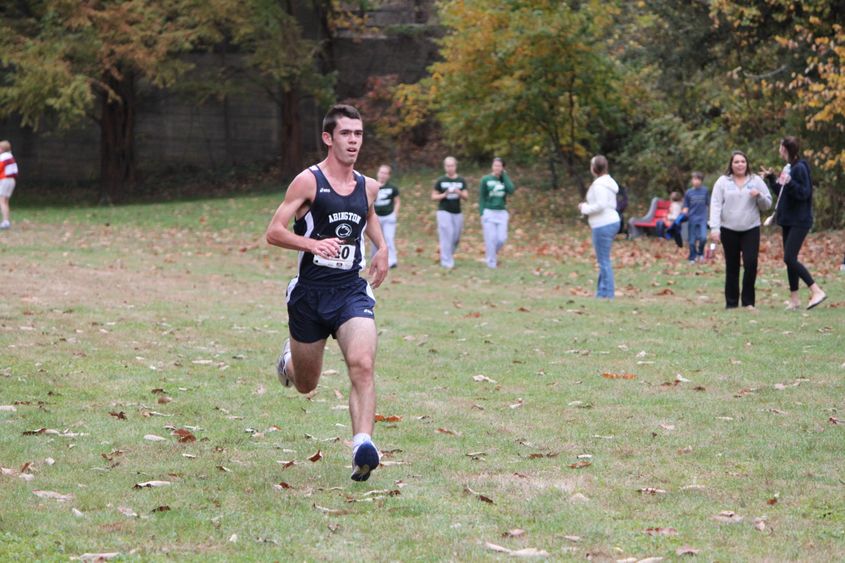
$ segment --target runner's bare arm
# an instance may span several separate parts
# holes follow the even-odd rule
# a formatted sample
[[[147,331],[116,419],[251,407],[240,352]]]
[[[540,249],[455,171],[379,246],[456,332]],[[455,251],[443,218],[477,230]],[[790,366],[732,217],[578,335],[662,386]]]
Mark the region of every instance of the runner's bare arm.
[[[286,192],[284,200],[277,209],[266,231],[266,239],[269,244],[288,249],[309,252],[327,258],[332,258],[338,255],[340,248],[340,241],[335,238],[317,240],[297,235],[290,228],[291,221],[295,216],[304,214],[307,210],[316,193],[316,181],[311,173],[306,170],[299,174],[291,183]]]
[[[365,233],[378,248],[378,250],[371,260],[371,264],[369,270],[371,285],[375,288],[379,287],[387,275],[388,269],[388,254],[387,245],[382,232],[373,204],[378,194],[379,186],[377,181],[367,177],[367,182],[366,186],[368,199],[368,212]]]

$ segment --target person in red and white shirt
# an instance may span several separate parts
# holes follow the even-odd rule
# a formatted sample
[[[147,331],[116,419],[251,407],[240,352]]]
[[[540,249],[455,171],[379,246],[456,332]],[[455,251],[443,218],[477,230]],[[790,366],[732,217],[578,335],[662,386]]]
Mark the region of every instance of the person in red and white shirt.
[[[0,142],[0,213],[2,213],[2,222],[0,222],[0,229],[8,229],[11,227],[10,218],[9,200],[14,190],[18,173],[18,167],[11,152],[11,143],[5,139]]]

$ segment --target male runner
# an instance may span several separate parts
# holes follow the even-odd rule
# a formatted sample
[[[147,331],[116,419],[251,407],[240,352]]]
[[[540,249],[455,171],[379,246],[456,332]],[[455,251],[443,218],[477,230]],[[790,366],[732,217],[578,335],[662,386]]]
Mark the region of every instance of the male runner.
[[[379,249],[373,257],[370,272],[372,287],[378,287],[387,275],[387,247],[372,205],[378,194],[379,185],[376,180],[364,177],[353,169],[363,142],[363,126],[361,116],[355,108],[347,105],[336,105],[329,110],[323,121],[322,139],[329,151],[326,159],[300,173],[291,183],[267,230],[266,237],[269,244],[299,251],[298,275],[289,282],[286,296],[289,318],[290,335],[277,362],[277,372],[280,382],[286,386],[292,385],[302,394],[316,389],[322,371],[323,355],[328,335],[336,338],[347,365],[351,385],[349,405],[353,434],[353,480],[364,482],[379,464],[379,453],[372,441],[375,413],[374,363],[377,344],[377,336],[373,310],[375,301],[370,285],[358,275],[365,264],[363,234],[367,235]],[[295,218],[292,231],[289,223]]]

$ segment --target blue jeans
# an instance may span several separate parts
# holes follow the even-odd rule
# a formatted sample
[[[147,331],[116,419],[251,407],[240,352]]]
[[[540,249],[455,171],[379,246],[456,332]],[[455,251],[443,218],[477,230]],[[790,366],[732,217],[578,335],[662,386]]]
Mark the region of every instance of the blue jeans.
[[[602,298],[613,299],[615,294],[614,279],[611,258],[611,245],[615,237],[619,230],[620,222],[616,222],[592,229],[592,240],[599,268],[599,273],[597,287],[596,298]]]
[[[702,222],[689,222],[688,227],[688,239],[690,251],[689,253],[688,260],[693,261],[699,257],[703,257],[705,244],[707,239],[707,227],[706,220]]]

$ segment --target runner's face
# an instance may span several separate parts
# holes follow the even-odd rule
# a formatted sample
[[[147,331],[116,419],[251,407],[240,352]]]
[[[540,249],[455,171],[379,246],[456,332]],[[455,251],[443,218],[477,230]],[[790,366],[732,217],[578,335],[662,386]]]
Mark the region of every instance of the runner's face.
[[[337,122],[333,133],[330,137],[325,131],[323,134],[323,139],[330,151],[339,162],[349,165],[353,165],[357,159],[363,140],[363,126],[361,120],[344,117],[340,117]]]
[[[455,176],[457,168],[457,161],[450,159],[444,162],[444,170],[448,176]]]
[[[740,176],[745,176],[747,169],[747,162],[745,157],[738,154],[733,157],[731,166],[733,174]]]
[[[387,166],[383,166],[378,169],[377,175],[377,179],[380,185],[385,185],[390,179],[391,173],[390,168],[386,167]]]
[[[492,163],[492,173],[497,176],[501,175],[503,168],[502,162],[497,160]]]

